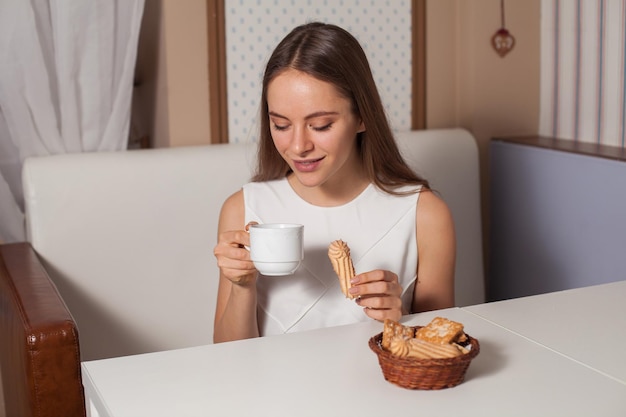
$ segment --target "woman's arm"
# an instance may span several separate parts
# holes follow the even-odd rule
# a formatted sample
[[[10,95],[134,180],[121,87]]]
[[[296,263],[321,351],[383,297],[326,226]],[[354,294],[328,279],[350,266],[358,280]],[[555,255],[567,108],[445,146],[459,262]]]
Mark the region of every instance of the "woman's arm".
[[[416,217],[416,235],[418,250],[418,261],[417,280],[413,296],[411,312],[418,312],[446,308],[454,306],[455,231],[451,214],[446,204],[431,191],[424,191],[419,195]],[[398,281],[398,276],[391,271],[375,270],[359,274],[351,281],[353,285],[350,289],[350,293],[358,297],[355,302],[364,308],[365,315],[380,321],[387,319],[398,320],[403,315],[410,312],[403,310],[401,296],[403,290]]]
[[[249,245],[249,234],[242,228],[245,221],[243,191],[239,191],[228,198],[221,209],[218,230],[218,242],[214,250],[220,272],[214,327],[213,339],[215,343],[255,337],[259,336],[257,320],[257,303],[256,282],[257,272],[250,258],[248,250],[243,247]]]
[[[431,191],[422,191],[419,197],[416,213],[416,234],[418,254],[417,279],[414,292],[412,306],[412,312],[418,312],[454,307],[454,280],[456,249],[456,242],[453,219],[449,209],[445,202]]]

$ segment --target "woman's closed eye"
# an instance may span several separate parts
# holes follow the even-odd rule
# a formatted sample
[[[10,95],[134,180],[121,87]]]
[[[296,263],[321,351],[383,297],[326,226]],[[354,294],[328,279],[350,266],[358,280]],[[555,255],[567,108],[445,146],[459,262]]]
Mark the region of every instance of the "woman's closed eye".
[[[289,127],[289,125],[281,125],[274,123],[273,126],[274,130],[279,131],[284,131],[288,129]]]
[[[329,131],[333,124],[332,122],[327,124],[319,126],[310,124],[308,125],[309,129],[319,132],[327,131],[328,129]],[[282,125],[274,123],[273,125],[273,129],[277,131],[286,131],[290,126],[291,125],[287,124]]]
[[[332,126],[333,124],[332,122],[325,125],[319,126],[309,125],[309,127],[313,130],[320,132],[329,130]]]

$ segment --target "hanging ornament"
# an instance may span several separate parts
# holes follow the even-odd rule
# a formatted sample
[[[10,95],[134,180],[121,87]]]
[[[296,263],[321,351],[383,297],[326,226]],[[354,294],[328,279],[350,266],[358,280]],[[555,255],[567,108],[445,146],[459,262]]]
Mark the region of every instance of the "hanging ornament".
[[[509,32],[505,27],[504,0],[501,0],[501,28],[492,36],[491,41],[493,47],[500,57],[503,57],[510,52],[513,48],[515,44],[515,39]]]

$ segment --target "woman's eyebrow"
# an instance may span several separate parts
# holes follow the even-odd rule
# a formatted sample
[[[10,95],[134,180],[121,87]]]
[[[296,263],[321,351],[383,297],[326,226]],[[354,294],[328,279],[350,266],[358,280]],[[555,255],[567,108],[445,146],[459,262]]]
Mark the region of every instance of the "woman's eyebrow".
[[[305,120],[311,119],[324,116],[334,115],[338,115],[339,113],[335,111],[320,111],[312,113],[306,116],[305,115]],[[269,111],[268,114],[271,116],[288,120],[288,117],[282,115],[273,111]]]
[[[270,111],[267,113],[271,116],[284,119],[288,119],[287,117],[275,112],[271,111]]]

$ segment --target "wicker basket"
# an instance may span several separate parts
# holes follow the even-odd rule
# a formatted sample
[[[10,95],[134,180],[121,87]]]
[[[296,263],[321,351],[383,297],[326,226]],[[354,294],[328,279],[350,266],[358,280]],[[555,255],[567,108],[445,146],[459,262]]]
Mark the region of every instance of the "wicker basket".
[[[381,347],[382,332],[369,339],[369,346],[377,356],[385,379],[390,382],[404,388],[410,389],[433,390],[454,387],[463,381],[471,360],[478,355],[480,348],[478,340],[468,335],[467,345],[472,345],[468,353],[452,358],[433,359],[399,358]],[[423,326],[415,326],[416,330]]]

